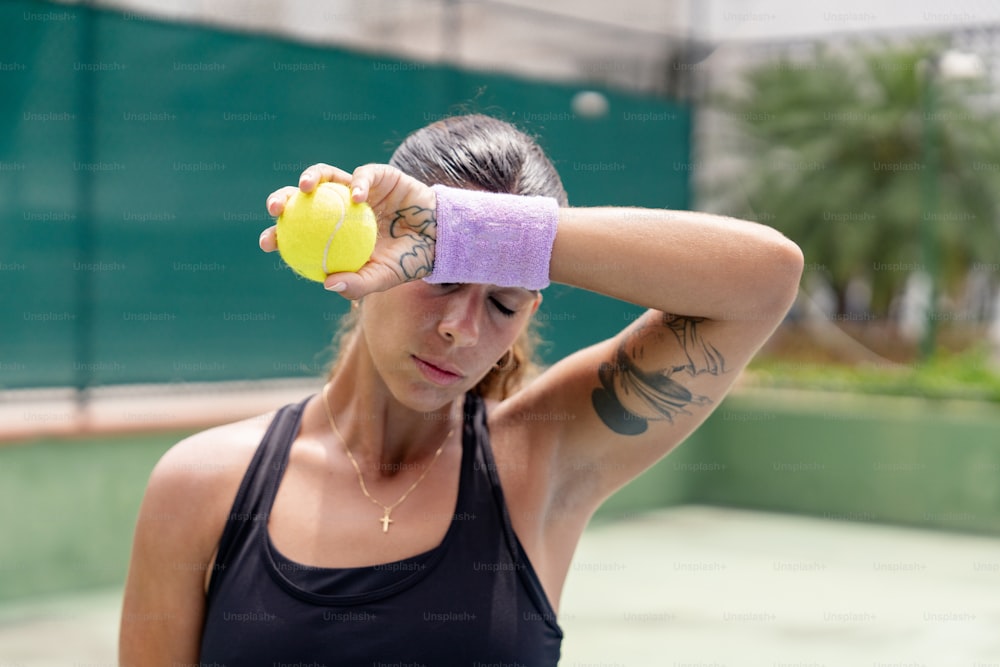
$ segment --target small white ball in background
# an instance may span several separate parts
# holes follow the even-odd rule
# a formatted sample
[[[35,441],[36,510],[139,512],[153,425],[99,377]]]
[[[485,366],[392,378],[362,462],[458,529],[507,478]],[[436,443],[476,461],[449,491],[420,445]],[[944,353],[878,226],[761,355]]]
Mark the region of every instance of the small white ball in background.
[[[587,118],[597,118],[605,116],[608,112],[609,108],[609,103],[606,97],[602,93],[595,91],[580,91],[573,96],[571,103],[572,111],[577,115]]]

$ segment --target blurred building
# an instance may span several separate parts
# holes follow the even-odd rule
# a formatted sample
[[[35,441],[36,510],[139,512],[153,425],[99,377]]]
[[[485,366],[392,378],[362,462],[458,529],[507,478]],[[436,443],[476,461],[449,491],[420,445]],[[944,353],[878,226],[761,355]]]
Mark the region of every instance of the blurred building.
[[[1000,23],[1000,5],[986,0],[957,0],[945,4],[932,0],[915,0],[905,3],[873,3],[867,0],[826,0],[805,3],[794,0],[622,0],[612,3],[595,0],[552,0],[543,4],[526,0],[338,0],[320,3],[298,0],[94,0],[95,5],[170,20],[208,24],[222,28],[269,33],[319,44],[333,44],[363,51],[551,80],[590,82],[646,93],[682,94],[689,91],[684,82],[698,73],[732,64],[724,54],[754,44],[778,44],[877,33],[913,34],[949,30],[983,33],[983,28]]]

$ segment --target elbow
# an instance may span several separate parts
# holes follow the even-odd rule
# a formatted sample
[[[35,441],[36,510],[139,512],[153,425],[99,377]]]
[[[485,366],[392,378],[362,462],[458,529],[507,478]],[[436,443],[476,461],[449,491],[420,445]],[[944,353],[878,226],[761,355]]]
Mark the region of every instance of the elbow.
[[[772,277],[773,283],[770,292],[773,296],[773,307],[776,315],[783,318],[793,304],[797,296],[804,267],[804,256],[802,250],[796,243],[776,231],[771,257]]]
[[[780,233],[774,248],[775,262],[780,280],[788,285],[793,292],[797,290],[804,269],[804,256],[800,247],[793,241]]]
[[[735,319],[748,320],[777,325],[782,321],[796,300],[804,266],[803,253],[798,245],[776,230],[768,228],[759,239],[753,258],[746,266],[747,273],[733,276],[742,306],[735,309]]]

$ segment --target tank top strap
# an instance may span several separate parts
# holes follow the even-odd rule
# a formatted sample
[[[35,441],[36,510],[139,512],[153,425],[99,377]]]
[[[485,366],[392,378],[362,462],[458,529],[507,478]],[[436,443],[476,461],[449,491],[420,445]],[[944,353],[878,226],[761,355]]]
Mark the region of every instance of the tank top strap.
[[[557,622],[557,616],[531,563],[529,558],[513,528],[509,511],[499,477],[497,465],[494,458],[487,421],[487,413],[484,401],[477,395],[472,406],[472,418],[468,420],[479,444],[476,468],[484,471],[492,491],[494,503],[499,515],[504,540],[507,548],[529,597],[539,611],[543,621],[549,625],[561,636],[562,631]]]
[[[513,530],[493,454],[487,420],[487,413],[483,399],[470,393],[466,406],[467,417],[466,424],[468,435],[478,445],[476,453],[477,459],[476,470],[484,471],[492,493],[494,503],[499,511],[502,521],[501,527],[507,544],[511,554],[516,555],[518,551],[519,543]]]
[[[230,510],[219,544],[208,592],[210,596],[235,558],[235,551],[248,542],[248,538],[258,525],[266,526],[280,474],[287,465],[290,449],[298,432],[305,406],[311,396],[297,403],[284,406],[277,411],[254,454],[243,478]]]

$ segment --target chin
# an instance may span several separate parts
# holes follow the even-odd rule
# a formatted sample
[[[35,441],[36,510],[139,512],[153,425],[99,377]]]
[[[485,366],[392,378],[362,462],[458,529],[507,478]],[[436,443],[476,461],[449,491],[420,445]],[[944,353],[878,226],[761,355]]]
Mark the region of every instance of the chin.
[[[490,371],[492,366],[481,373],[467,375],[455,383],[443,385],[435,383],[422,375],[417,371],[410,371],[390,376],[385,378],[386,386],[396,401],[403,406],[416,412],[427,413],[439,411],[453,403],[457,399],[461,399],[469,391],[475,388]]]

